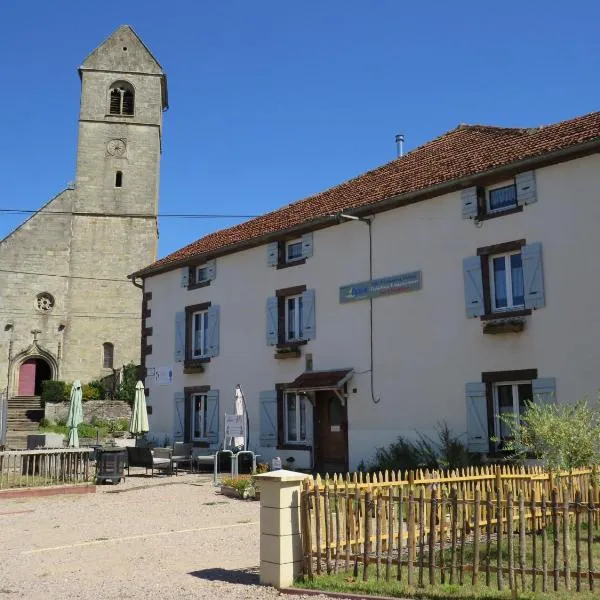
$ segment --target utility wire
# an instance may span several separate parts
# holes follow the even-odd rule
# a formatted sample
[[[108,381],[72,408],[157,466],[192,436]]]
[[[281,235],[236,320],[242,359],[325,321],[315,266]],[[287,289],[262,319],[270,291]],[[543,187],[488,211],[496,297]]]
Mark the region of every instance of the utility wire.
[[[58,211],[51,211],[40,209],[35,210],[23,209],[0,209],[0,213],[11,214],[32,214],[39,213],[43,215],[47,215],[51,214],[56,215],[96,216],[116,217],[158,218],[205,219],[238,218],[254,218],[261,215],[237,214],[196,214],[174,213],[155,214],[135,213],[112,213],[90,212]]]
[[[24,274],[45,277],[55,277],[73,279],[91,280],[98,281],[106,281],[123,283],[127,283],[131,285],[131,281],[125,278],[121,279],[113,278],[89,277],[83,276],[70,275],[66,274],[65,275],[46,273],[41,273],[17,270],[4,269],[0,269],[0,272],[4,273],[19,274]]]

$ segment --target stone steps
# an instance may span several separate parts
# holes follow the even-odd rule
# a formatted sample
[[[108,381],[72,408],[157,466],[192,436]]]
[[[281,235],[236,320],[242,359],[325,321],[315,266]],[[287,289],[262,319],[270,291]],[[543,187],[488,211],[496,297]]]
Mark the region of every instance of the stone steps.
[[[26,448],[27,444],[27,435],[38,432],[40,420],[44,417],[44,410],[41,405],[40,397],[36,396],[30,397],[17,397],[8,398],[7,413],[7,425],[6,446],[9,448]]]

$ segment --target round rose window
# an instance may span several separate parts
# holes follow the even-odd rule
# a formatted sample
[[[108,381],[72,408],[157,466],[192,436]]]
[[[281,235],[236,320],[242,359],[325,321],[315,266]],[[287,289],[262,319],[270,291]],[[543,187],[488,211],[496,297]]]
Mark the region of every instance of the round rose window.
[[[36,300],[36,308],[41,312],[47,312],[51,311],[55,303],[54,298],[50,293],[45,292],[37,295]]]

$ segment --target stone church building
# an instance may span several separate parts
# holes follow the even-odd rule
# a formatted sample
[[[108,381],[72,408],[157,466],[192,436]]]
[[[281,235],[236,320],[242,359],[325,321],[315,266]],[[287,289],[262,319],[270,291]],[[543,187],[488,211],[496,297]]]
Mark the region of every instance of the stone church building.
[[[0,242],[0,394],[7,398],[10,412],[11,399],[39,396],[42,380],[51,379],[87,381],[109,375],[113,369],[132,361],[139,365],[142,290],[127,279],[127,275],[154,261],[156,257],[158,236],[157,224],[161,147],[162,113],[167,107],[167,80],[163,69],[131,27],[122,26],[85,59],[79,69],[81,94],[75,182],[51,200]]]

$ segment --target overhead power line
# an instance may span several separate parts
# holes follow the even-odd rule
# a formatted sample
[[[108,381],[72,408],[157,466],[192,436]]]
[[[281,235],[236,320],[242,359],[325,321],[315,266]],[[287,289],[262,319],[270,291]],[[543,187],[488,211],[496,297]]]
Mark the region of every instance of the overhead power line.
[[[216,219],[239,218],[254,218],[261,215],[237,214],[196,214],[174,213],[164,213],[156,215],[152,214],[136,213],[112,213],[90,212],[59,211],[20,209],[14,209],[8,208],[6,209],[0,209],[0,213],[9,214],[32,214],[39,213],[45,215],[65,215],[88,216],[124,217],[139,218],[171,218],[194,219]]]
[[[131,281],[126,278],[119,279],[115,278],[109,278],[95,277],[81,276],[65,274],[60,274],[44,273],[24,271],[20,270],[4,269],[0,268],[0,272],[5,273],[18,274],[22,274],[38,276],[45,277],[54,277],[74,279],[78,279],[100,281],[106,281],[123,283],[127,283],[131,285]]]

